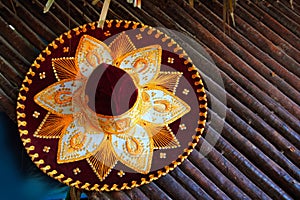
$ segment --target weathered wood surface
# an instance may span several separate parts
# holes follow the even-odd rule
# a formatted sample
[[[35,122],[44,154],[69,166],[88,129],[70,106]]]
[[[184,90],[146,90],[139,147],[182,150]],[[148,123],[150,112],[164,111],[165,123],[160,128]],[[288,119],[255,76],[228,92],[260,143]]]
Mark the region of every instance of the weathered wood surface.
[[[211,76],[207,78],[207,84],[225,94],[227,103],[223,102],[219,94],[208,90],[209,99],[217,106],[226,110],[226,118],[211,108],[209,112],[210,120],[206,129],[205,135],[198,144],[196,149],[184,163],[168,175],[152,183],[129,191],[106,193],[89,193],[90,199],[247,199],[297,199],[300,195],[300,150],[300,41],[300,1],[294,0],[293,11],[287,1],[266,0],[256,4],[251,1],[239,1],[235,13],[236,28],[226,26],[226,33],[224,33],[222,17],[222,1],[213,2],[204,0],[196,1],[193,9],[187,2],[182,0],[151,1],[143,0],[142,9],[135,9],[124,0],[111,1],[108,18],[133,20],[156,27],[163,27],[187,33],[208,52],[220,72],[225,88]],[[6,112],[11,119],[15,120],[15,109],[18,90],[28,68],[40,51],[59,35],[69,29],[85,23],[97,20],[103,1],[93,6],[90,0],[57,0],[47,15],[42,13],[46,0],[16,0],[10,1],[0,0],[0,110]],[[204,59],[203,64],[210,66],[212,62]],[[224,126],[220,136],[219,126]],[[188,44],[193,48],[194,44]]]

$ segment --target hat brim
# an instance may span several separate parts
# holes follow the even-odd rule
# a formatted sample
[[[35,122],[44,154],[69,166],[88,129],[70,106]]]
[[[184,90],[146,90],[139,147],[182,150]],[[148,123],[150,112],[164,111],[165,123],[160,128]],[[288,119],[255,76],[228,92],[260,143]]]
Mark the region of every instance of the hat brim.
[[[28,154],[32,160],[43,172],[62,183],[82,189],[100,191],[120,190],[127,189],[148,183],[166,174],[184,161],[196,145],[204,129],[207,113],[207,102],[203,83],[199,73],[186,53],[175,41],[157,29],[134,22],[118,20],[106,21],[103,29],[98,28],[96,23],[87,24],[66,32],[55,40],[39,55],[30,68],[23,82],[19,95],[17,105],[17,113],[18,125],[22,142]],[[111,155],[124,161],[112,163],[111,169],[107,170],[107,174],[100,176],[95,171],[95,167],[91,166],[93,162],[90,156],[94,156],[100,151],[97,147],[94,152],[82,153],[83,157],[72,154],[76,158],[65,161],[60,159],[59,154],[62,147],[60,143],[63,139],[63,135],[70,123],[74,122],[74,117],[69,113],[72,109],[63,114],[58,113],[53,109],[38,103],[35,97],[42,91],[64,80],[77,78],[84,75],[84,73],[75,74],[67,71],[59,76],[52,61],[61,57],[68,64],[76,56],[78,47],[83,35],[95,38],[109,46],[118,35],[125,33],[136,49],[157,45],[161,46],[160,69],[163,75],[167,75],[179,73],[183,76],[176,84],[175,92],[166,90],[165,94],[173,95],[192,109],[178,117],[168,121],[165,126],[167,131],[162,131],[161,135],[150,137],[148,144],[162,148],[152,148],[148,159],[149,165],[135,168],[130,162],[123,159],[124,155],[115,151]],[[162,140],[168,140],[169,143],[176,139],[181,144],[174,148],[164,148]],[[137,157],[133,157],[137,162],[143,162]],[[119,57],[118,52],[111,57]],[[166,135],[169,130],[173,135]],[[149,83],[141,83],[141,87]],[[130,140],[135,143],[138,140]]]

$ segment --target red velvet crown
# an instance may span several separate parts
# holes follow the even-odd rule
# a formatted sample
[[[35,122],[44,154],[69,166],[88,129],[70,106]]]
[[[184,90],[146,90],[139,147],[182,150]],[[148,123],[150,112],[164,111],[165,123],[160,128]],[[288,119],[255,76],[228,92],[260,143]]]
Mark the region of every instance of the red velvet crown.
[[[112,115],[120,115],[124,113],[132,107],[137,100],[137,96],[138,90],[129,74],[125,71],[119,68],[103,63],[98,66],[92,73],[89,78],[86,85],[85,94],[89,97],[88,106],[98,114],[114,116]]]

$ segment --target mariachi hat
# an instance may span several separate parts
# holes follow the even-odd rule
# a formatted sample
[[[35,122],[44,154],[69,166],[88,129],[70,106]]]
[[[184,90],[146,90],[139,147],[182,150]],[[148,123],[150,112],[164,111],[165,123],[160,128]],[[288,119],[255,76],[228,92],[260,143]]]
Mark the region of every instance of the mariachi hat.
[[[24,147],[34,163],[45,173],[55,179],[70,186],[88,190],[103,191],[129,189],[152,181],[167,173],[183,162],[193,149],[198,141],[203,131],[207,114],[207,105],[206,96],[201,78],[196,68],[184,50],[172,39],[157,29],[134,22],[117,20],[105,21],[103,29],[97,27],[97,22],[84,25],[64,33],[50,44],[36,59],[27,73],[19,93],[17,105],[18,126]]]

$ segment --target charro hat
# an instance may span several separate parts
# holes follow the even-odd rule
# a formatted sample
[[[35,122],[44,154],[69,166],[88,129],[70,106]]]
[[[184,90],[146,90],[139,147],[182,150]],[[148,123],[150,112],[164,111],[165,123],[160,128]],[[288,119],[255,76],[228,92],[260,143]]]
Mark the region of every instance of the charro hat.
[[[88,190],[103,191],[129,189],[147,183],[160,177],[176,167],[188,156],[198,141],[204,129],[207,113],[207,102],[203,84],[199,73],[186,53],[176,42],[161,31],[135,22],[118,20],[106,20],[103,29],[97,27],[97,23],[91,23],[78,27],[63,34],[55,40],[39,55],[30,68],[24,80],[18,97],[17,108],[18,125],[22,142],[33,162],[45,173],[55,179],[70,186]]]

